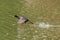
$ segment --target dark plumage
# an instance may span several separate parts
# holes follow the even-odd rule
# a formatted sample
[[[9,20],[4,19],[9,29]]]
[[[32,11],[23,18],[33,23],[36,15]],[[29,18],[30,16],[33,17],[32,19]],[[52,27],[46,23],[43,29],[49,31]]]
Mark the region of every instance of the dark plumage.
[[[19,16],[15,15],[14,17],[18,18],[19,20]]]

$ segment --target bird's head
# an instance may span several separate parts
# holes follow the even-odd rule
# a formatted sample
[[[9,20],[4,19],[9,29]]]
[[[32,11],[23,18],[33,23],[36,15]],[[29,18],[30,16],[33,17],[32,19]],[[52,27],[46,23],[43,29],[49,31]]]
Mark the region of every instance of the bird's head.
[[[19,16],[15,15],[13,16],[19,19]]]

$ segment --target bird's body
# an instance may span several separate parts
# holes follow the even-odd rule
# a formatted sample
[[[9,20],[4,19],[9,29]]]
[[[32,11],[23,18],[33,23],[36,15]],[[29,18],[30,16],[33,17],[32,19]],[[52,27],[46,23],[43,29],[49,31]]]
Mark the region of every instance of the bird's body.
[[[16,18],[18,18],[18,23],[20,24],[25,23],[29,21],[29,19],[27,19],[27,18],[23,16],[19,16],[15,15]],[[32,22],[31,21],[31,23],[32,23]]]
[[[28,22],[28,19],[23,16],[19,16],[18,24],[19,22],[20,24]]]

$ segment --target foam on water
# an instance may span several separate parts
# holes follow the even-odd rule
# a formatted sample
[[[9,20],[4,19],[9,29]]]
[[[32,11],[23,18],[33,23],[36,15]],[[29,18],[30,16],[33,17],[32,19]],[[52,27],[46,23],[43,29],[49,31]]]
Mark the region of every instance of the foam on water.
[[[43,23],[39,23],[39,27],[44,28],[49,28],[50,26],[50,24],[42,22]]]
[[[41,22],[37,22],[33,25],[36,27],[45,28],[49,28],[53,25],[48,24],[50,23]]]

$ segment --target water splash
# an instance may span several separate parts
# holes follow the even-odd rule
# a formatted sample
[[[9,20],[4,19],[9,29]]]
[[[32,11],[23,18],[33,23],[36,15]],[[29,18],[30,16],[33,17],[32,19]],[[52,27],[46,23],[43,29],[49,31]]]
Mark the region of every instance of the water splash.
[[[49,28],[53,26],[54,25],[48,24],[50,23],[41,22],[37,22],[33,25],[36,27],[45,28]]]

